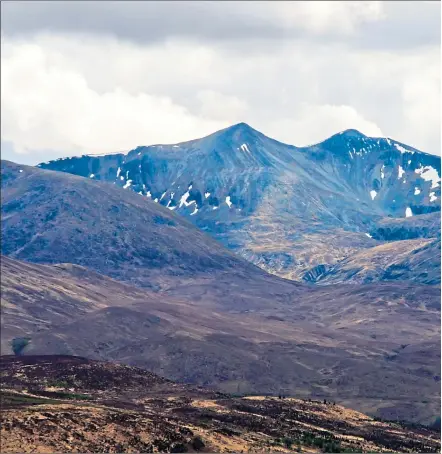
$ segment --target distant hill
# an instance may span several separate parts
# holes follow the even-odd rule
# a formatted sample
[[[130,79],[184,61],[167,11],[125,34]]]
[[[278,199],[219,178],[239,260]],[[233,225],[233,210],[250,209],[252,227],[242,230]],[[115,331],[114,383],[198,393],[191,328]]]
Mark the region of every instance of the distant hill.
[[[265,136],[243,122],[200,139],[171,145],[140,146],[126,154],[67,158],[40,164],[40,168],[62,171],[94,180],[101,180],[137,193],[187,218],[197,226],[249,261],[274,274],[299,281],[313,268],[320,265],[327,267],[347,258],[354,253],[379,244],[367,236],[382,218],[413,218],[426,213],[440,212],[440,187],[441,165],[439,156],[430,155],[392,139],[368,137],[354,130],[343,131],[318,144],[302,148],[284,144]]]

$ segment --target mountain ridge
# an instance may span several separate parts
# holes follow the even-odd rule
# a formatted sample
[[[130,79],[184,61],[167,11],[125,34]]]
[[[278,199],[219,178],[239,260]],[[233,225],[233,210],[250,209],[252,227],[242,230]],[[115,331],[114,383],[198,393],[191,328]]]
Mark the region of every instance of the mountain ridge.
[[[227,247],[267,271],[285,278],[301,280],[306,272],[318,265],[332,265],[356,252],[373,245],[366,236],[381,218],[402,218],[440,211],[440,157],[424,153],[388,138],[371,138],[353,130],[347,130],[311,147],[295,147],[271,139],[243,122],[201,138],[173,145],[156,145],[136,148],[126,155],[90,156],[62,159],[38,166],[43,168],[76,174],[85,177],[105,181],[135,192],[183,216]],[[323,240],[329,234],[333,248]]]
[[[84,156],[93,157],[99,157],[118,154],[125,155],[147,147],[171,146],[178,145],[184,145],[196,142],[217,135],[231,133],[241,130],[264,137],[282,145],[287,146],[299,151],[300,150],[320,145],[338,136],[350,137],[369,138],[376,140],[383,140],[393,142],[403,147],[407,147],[411,151],[417,152],[432,156],[439,156],[439,155],[426,152],[399,141],[389,136],[369,136],[356,129],[351,128],[335,133],[330,136],[318,141],[313,142],[308,145],[297,145],[276,139],[265,134],[245,122],[239,122],[209,134],[204,135],[196,139],[176,142],[160,142],[149,145],[137,145],[125,151],[118,152],[96,153],[84,154],[58,158],[45,162],[47,163],[72,158],[80,158]]]

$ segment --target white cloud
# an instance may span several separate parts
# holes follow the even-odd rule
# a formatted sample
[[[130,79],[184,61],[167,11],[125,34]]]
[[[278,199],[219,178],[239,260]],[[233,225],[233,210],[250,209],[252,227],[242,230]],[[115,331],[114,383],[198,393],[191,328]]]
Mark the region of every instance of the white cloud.
[[[276,12],[278,18],[285,26],[290,27],[296,26],[317,34],[327,33],[348,35],[354,33],[361,23],[382,20],[385,18],[383,10],[383,4],[379,1],[346,1],[342,2],[330,1],[300,1],[296,2],[286,2],[278,3],[278,9],[272,5],[266,13],[272,15],[272,11]]]
[[[100,153],[126,149],[151,142],[170,142],[193,139],[203,132],[208,134],[229,124],[196,117],[184,107],[176,104],[168,97],[144,93],[132,94],[117,86],[110,91],[99,93],[91,89],[85,79],[80,73],[49,63],[44,50],[36,44],[22,44],[9,49],[7,45],[2,53],[1,93],[2,113],[2,139],[13,143],[18,154],[34,149],[43,149],[62,150],[68,154],[75,153]]]
[[[284,141],[290,142],[293,136],[297,137],[296,145],[301,146],[307,146],[319,142],[340,131],[347,129],[356,129],[369,136],[382,137],[384,132],[373,122],[366,119],[351,106],[341,105],[303,105],[294,118],[284,118],[270,124],[269,128],[274,136],[279,137]]]
[[[198,92],[196,96],[200,104],[200,113],[203,118],[208,118],[233,123],[241,122],[247,115],[249,107],[246,102],[235,96],[224,95],[224,94],[211,90],[204,90]]]

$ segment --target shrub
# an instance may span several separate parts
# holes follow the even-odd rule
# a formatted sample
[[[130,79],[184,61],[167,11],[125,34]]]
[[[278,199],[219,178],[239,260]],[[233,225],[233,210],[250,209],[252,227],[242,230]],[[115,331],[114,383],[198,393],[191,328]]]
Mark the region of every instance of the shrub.
[[[205,447],[205,444],[201,438],[202,437],[197,436],[193,438],[192,443],[192,447],[197,451],[199,451]]]
[[[21,354],[30,341],[30,337],[25,337],[21,338],[14,338],[11,342],[11,346],[14,353],[17,356],[21,355]]]
[[[172,453],[185,453],[188,451],[186,445],[182,443],[178,443],[174,445],[173,445],[170,451]]]

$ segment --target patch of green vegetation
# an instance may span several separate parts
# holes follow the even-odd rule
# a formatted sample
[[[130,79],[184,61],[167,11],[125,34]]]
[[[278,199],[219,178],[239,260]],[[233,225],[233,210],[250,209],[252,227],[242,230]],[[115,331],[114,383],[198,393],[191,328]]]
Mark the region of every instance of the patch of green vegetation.
[[[293,439],[288,437],[284,437],[282,440],[283,445],[288,449],[291,449],[294,442],[294,440]]]
[[[322,452],[329,453],[352,452],[352,450],[348,451],[341,446],[340,440],[336,439],[331,435],[326,435],[323,437],[319,437],[310,432],[305,432],[302,436],[301,440],[303,445],[320,448]]]
[[[72,387],[65,381],[47,381],[47,386],[49,386],[59,388],[67,388]]]
[[[70,399],[81,400],[92,400],[93,398],[91,396],[82,394],[70,393],[65,393],[66,398]]]
[[[437,416],[434,420],[429,426],[430,428],[434,430],[441,431],[441,417],[439,416]]]
[[[40,390],[36,390],[32,393],[37,394],[46,397],[50,397],[59,399],[80,400],[90,400],[94,399],[91,396],[83,394],[71,393],[67,392],[47,391]]]
[[[30,337],[18,337],[11,340],[11,347],[15,355],[17,355],[17,356],[21,355],[26,346],[30,343],[31,339]]]
[[[2,406],[28,405],[46,404],[50,404],[59,403],[58,401],[51,399],[40,398],[32,396],[29,396],[21,394],[17,394],[5,392],[0,392],[0,398]]]

